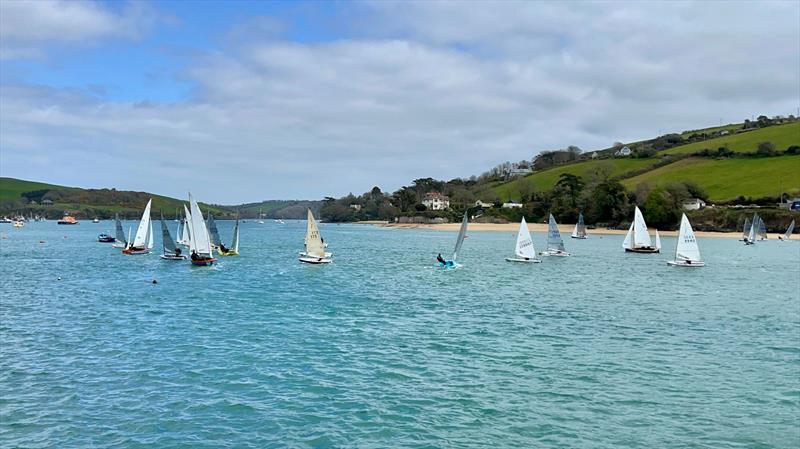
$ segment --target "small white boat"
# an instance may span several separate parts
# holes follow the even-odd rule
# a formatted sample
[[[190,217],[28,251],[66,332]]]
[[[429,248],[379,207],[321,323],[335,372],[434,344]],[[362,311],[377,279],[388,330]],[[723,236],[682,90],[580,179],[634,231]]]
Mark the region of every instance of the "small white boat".
[[[16,228],[21,228],[25,226],[25,222],[20,220],[15,220],[12,222],[12,226]]]
[[[192,265],[199,266],[211,266],[216,260],[214,257],[213,249],[206,224],[199,206],[190,193],[189,195],[190,211],[190,220],[189,222],[191,239],[190,240],[190,258]]]
[[[186,256],[182,254],[181,249],[177,247],[173,239],[170,234],[162,213],[161,216],[162,242],[162,251],[161,258],[167,260],[185,260]]]
[[[634,220],[631,224],[624,241],[622,245],[626,252],[643,253],[659,253],[661,248],[660,242],[660,238],[656,230],[656,244],[654,246],[651,240],[647,227],[640,209],[636,205]]]
[[[308,208],[307,215],[307,232],[305,238],[305,251],[300,254],[299,261],[311,264],[327,264],[332,262],[331,253],[325,251],[325,247],[317,225],[310,208]]]
[[[752,221],[749,228],[747,235],[744,239],[745,245],[753,245],[755,244],[758,233],[759,224],[760,218],[757,213],[755,213]]]
[[[750,225],[751,227],[750,221],[748,217],[746,217],[744,223],[743,227],[743,231],[742,238],[738,241],[746,242],[748,241],[748,237],[750,232]]]
[[[779,236],[779,239],[783,241],[789,241],[793,232],[795,228],[795,220],[793,219],[787,229],[784,235],[783,236]]]
[[[579,213],[579,217],[574,229],[571,235],[571,238],[578,239],[587,239],[586,227],[584,222],[584,218],[582,213],[583,212]]]
[[[184,203],[184,217],[181,234],[178,237],[177,243],[185,247],[190,247],[191,235],[191,225],[190,227],[191,219],[191,214]]]
[[[515,257],[508,257],[504,259],[509,262],[532,263],[541,263],[540,259],[536,258],[536,253],[529,229],[524,217],[523,217],[521,221],[517,237],[515,251]]]
[[[152,225],[150,214],[152,199],[150,199],[147,204],[143,213],[133,241],[122,252],[127,255],[148,254],[153,247],[154,241]]]
[[[669,266],[690,267],[703,267],[705,264],[701,257],[698,244],[690,222],[684,213],[682,216],[674,260],[666,261]]]
[[[549,217],[548,232],[547,245],[547,249],[539,253],[539,255],[544,256],[566,257],[570,256],[570,253],[566,252],[563,239],[557,226],[554,216],[550,213]]]
[[[92,221],[92,223],[98,223],[101,221],[97,218],[94,218]]]

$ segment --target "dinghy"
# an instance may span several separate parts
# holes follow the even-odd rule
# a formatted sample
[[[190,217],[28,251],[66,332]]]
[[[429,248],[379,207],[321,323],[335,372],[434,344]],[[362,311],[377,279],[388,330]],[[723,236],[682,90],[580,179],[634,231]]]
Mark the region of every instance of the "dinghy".
[[[750,231],[750,227],[751,225],[750,221],[748,217],[746,217],[745,220],[743,227],[743,231],[742,238],[738,241],[747,242]]]
[[[161,258],[167,260],[185,260],[186,256],[180,253],[182,252],[176,245],[170,234],[162,213],[161,216],[162,242],[162,253]]]
[[[758,238],[759,241],[763,241],[768,239],[766,227],[764,222],[762,218],[760,216],[758,217],[759,221],[759,225],[757,230]]]
[[[237,218],[235,223],[233,235],[233,239],[232,243],[230,247],[226,247],[222,244],[220,244],[218,252],[220,256],[234,256],[239,255],[238,249],[239,247],[239,220],[237,214]]]
[[[213,250],[208,231],[200,209],[197,203],[189,192],[190,212],[190,219],[189,223],[191,239],[190,240],[190,255],[191,263],[196,266],[211,266],[216,260],[214,257]]]
[[[182,232],[181,236],[176,236],[179,238],[178,243],[188,248],[190,246],[191,236],[191,228],[190,224],[191,220],[191,214],[188,210],[185,204],[184,207],[184,217],[185,215]]]
[[[795,220],[793,219],[787,229],[784,235],[783,236],[779,236],[779,240],[786,241],[790,240],[790,239],[795,227]]]
[[[305,238],[305,249],[300,256],[299,261],[311,264],[326,264],[332,262],[331,253],[325,251],[325,246],[310,208],[308,208],[307,215],[307,232]]]
[[[466,235],[468,224],[468,209],[466,209],[463,217],[453,254],[452,259],[439,262],[439,268],[456,268],[462,266],[456,262],[458,254],[459,253]]]
[[[656,230],[656,245],[653,246],[647,227],[640,209],[636,205],[634,220],[629,229],[622,245],[626,252],[643,253],[660,253],[660,239]]]
[[[210,240],[214,249],[217,250],[219,249],[221,243],[221,239],[219,235],[218,229],[212,214],[209,212],[206,220],[206,224],[208,231]]]
[[[565,249],[563,238],[561,236],[554,217],[551,213],[549,216],[547,245],[547,250],[538,253],[543,256],[549,256],[566,257],[570,255]]]
[[[148,201],[139,224],[134,240],[123,250],[123,254],[130,255],[144,254],[149,253],[153,246],[152,226],[150,214],[152,199]]]
[[[575,226],[570,238],[581,239],[587,239],[586,227],[585,226],[583,214],[579,212],[579,217],[578,222]]]
[[[753,220],[748,231],[748,235],[744,240],[745,245],[754,245],[756,240],[757,234],[758,222],[760,219],[757,214],[754,214]]]
[[[705,262],[702,260],[696,238],[690,223],[686,215],[682,213],[682,216],[674,260],[666,261],[669,266],[690,267],[700,267],[705,266]]]
[[[121,223],[119,219],[118,212],[115,216],[115,227],[116,225],[115,234],[115,242],[111,247],[118,248],[123,248],[127,247],[128,240],[126,239]]]
[[[515,257],[508,257],[504,259],[510,262],[533,263],[541,263],[540,259],[536,258],[536,253],[529,229],[524,217],[523,217],[521,221],[517,237],[515,251]]]

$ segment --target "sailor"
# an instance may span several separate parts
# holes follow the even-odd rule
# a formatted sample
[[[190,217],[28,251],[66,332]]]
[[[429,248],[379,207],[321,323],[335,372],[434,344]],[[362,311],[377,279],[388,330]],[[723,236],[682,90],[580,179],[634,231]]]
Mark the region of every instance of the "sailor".
[[[446,263],[446,262],[443,258],[440,252],[437,256],[437,260],[440,264],[445,265]]]
[[[220,252],[225,253],[227,253],[229,251],[228,248],[225,247],[223,243],[220,243],[219,248],[220,248]]]
[[[176,247],[174,252],[176,256],[180,256],[182,252],[181,249]]]

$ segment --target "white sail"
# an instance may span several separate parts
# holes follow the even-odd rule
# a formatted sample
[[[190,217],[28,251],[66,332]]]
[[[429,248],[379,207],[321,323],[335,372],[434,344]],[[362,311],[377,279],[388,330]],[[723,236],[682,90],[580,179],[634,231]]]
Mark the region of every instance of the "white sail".
[[[468,208],[464,214],[459,232],[453,254],[452,261],[455,262],[465,239],[467,230],[468,222]]]
[[[141,219],[135,236],[133,242],[132,247],[137,248],[145,248],[149,242],[148,241],[148,234],[150,231],[150,214],[151,204],[152,200],[149,200],[146,206]]]
[[[658,230],[656,230],[655,233],[655,248],[660,251],[662,246],[661,247],[661,243],[660,236]]]
[[[632,222],[627,233],[624,241],[622,245],[623,248],[628,249],[632,249],[633,247],[633,237],[634,225]]]
[[[647,226],[640,210],[636,205],[635,212],[633,234],[633,243],[635,247],[652,247],[652,242],[648,232]]]
[[[184,204],[185,224],[184,222],[183,233],[180,237],[181,243],[185,245],[189,245],[191,240],[191,215],[187,208],[185,204]]]
[[[766,227],[764,222],[762,218],[759,215],[758,237],[759,235],[760,240],[766,240],[768,239]]]
[[[208,233],[202,213],[197,203],[190,193],[189,198],[191,214],[190,215],[190,227],[191,229],[190,250],[202,257],[213,257],[213,251]]]
[[[790,239],[795,227],[795,222],[794,218],[791,222],[784,235],[784,239],[788,240]]]
[[[233,239],[232,246],[232,251],[236,253],[238,253],[239,249],[239,222],[238,217],[235,223]]]
[[[565,251],[564,243],[557,226],[554,216],[550,213],[549,220],[547,246],[548,250],[549,249],[561,251]]]
[[[310,208],[308,208],[307,217],[307,231],[305,239],[306,250],[306,254],[311,257],[324,258],[325,256],[324,245],[317,225]]]
[[[154,246],[154,236],[152,220],[150,220],[147,242],[147,248],[151,250]]]
[[[579,218],[571,235],[571,237],[576,238],[586,238],[586,231],[583,214],[579,212]]]
[[[748,217],[746,217],[744,222],[742,240],[747,240],[750,232],[750,225],[751,227],[750,221]]]
[[[523,216],[520,224],[516,244],[515,254],[519,257],[527,259],[534,259],[536,254],[533,242],[526,221]]]
[[[682,216],[676,249],[675,257],[675,261],[685,261],[698,262],[702,260],[697,241],[690,223],[686,215],[684,213]]]

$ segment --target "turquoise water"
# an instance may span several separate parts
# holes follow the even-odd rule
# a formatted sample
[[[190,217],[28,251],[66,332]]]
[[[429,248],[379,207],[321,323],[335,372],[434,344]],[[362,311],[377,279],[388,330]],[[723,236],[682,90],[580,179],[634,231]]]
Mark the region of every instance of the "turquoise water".
[[[158,259],[158,255],[126,256],[94,239],[98,233],[114,229],[110,222],[64,226],[32,222],[19,231],[2,224],[6,239],[0,241],[0,392],[0,447],[139,447],[192,448],[337,447],[380,448],[544,447],[781,448],[800,446],[800,243],[763,242],[749,248],[732,239],[699,239],[708,267],[694,270],[666,267],[675,238],[664,238],[665,255],[624,254],[620,235],[565,242],[573,257],[528,265],[503,262],[515,244],[515,233],[471,233],[463,248],[463,268],[446,271],[433,268],[436,252],[451,250],[456,233],[388,229],[368,226],[322,224],[321,229],[336,262],[327,266],[301,265],[295,258],[302,245],[306,222],[242,224],[241,257],[223,259],[212,269]],[[224,240],[230,240],[231,222],[218,222]],[[535,232],[533,241],[541,247],[546,235]]]

